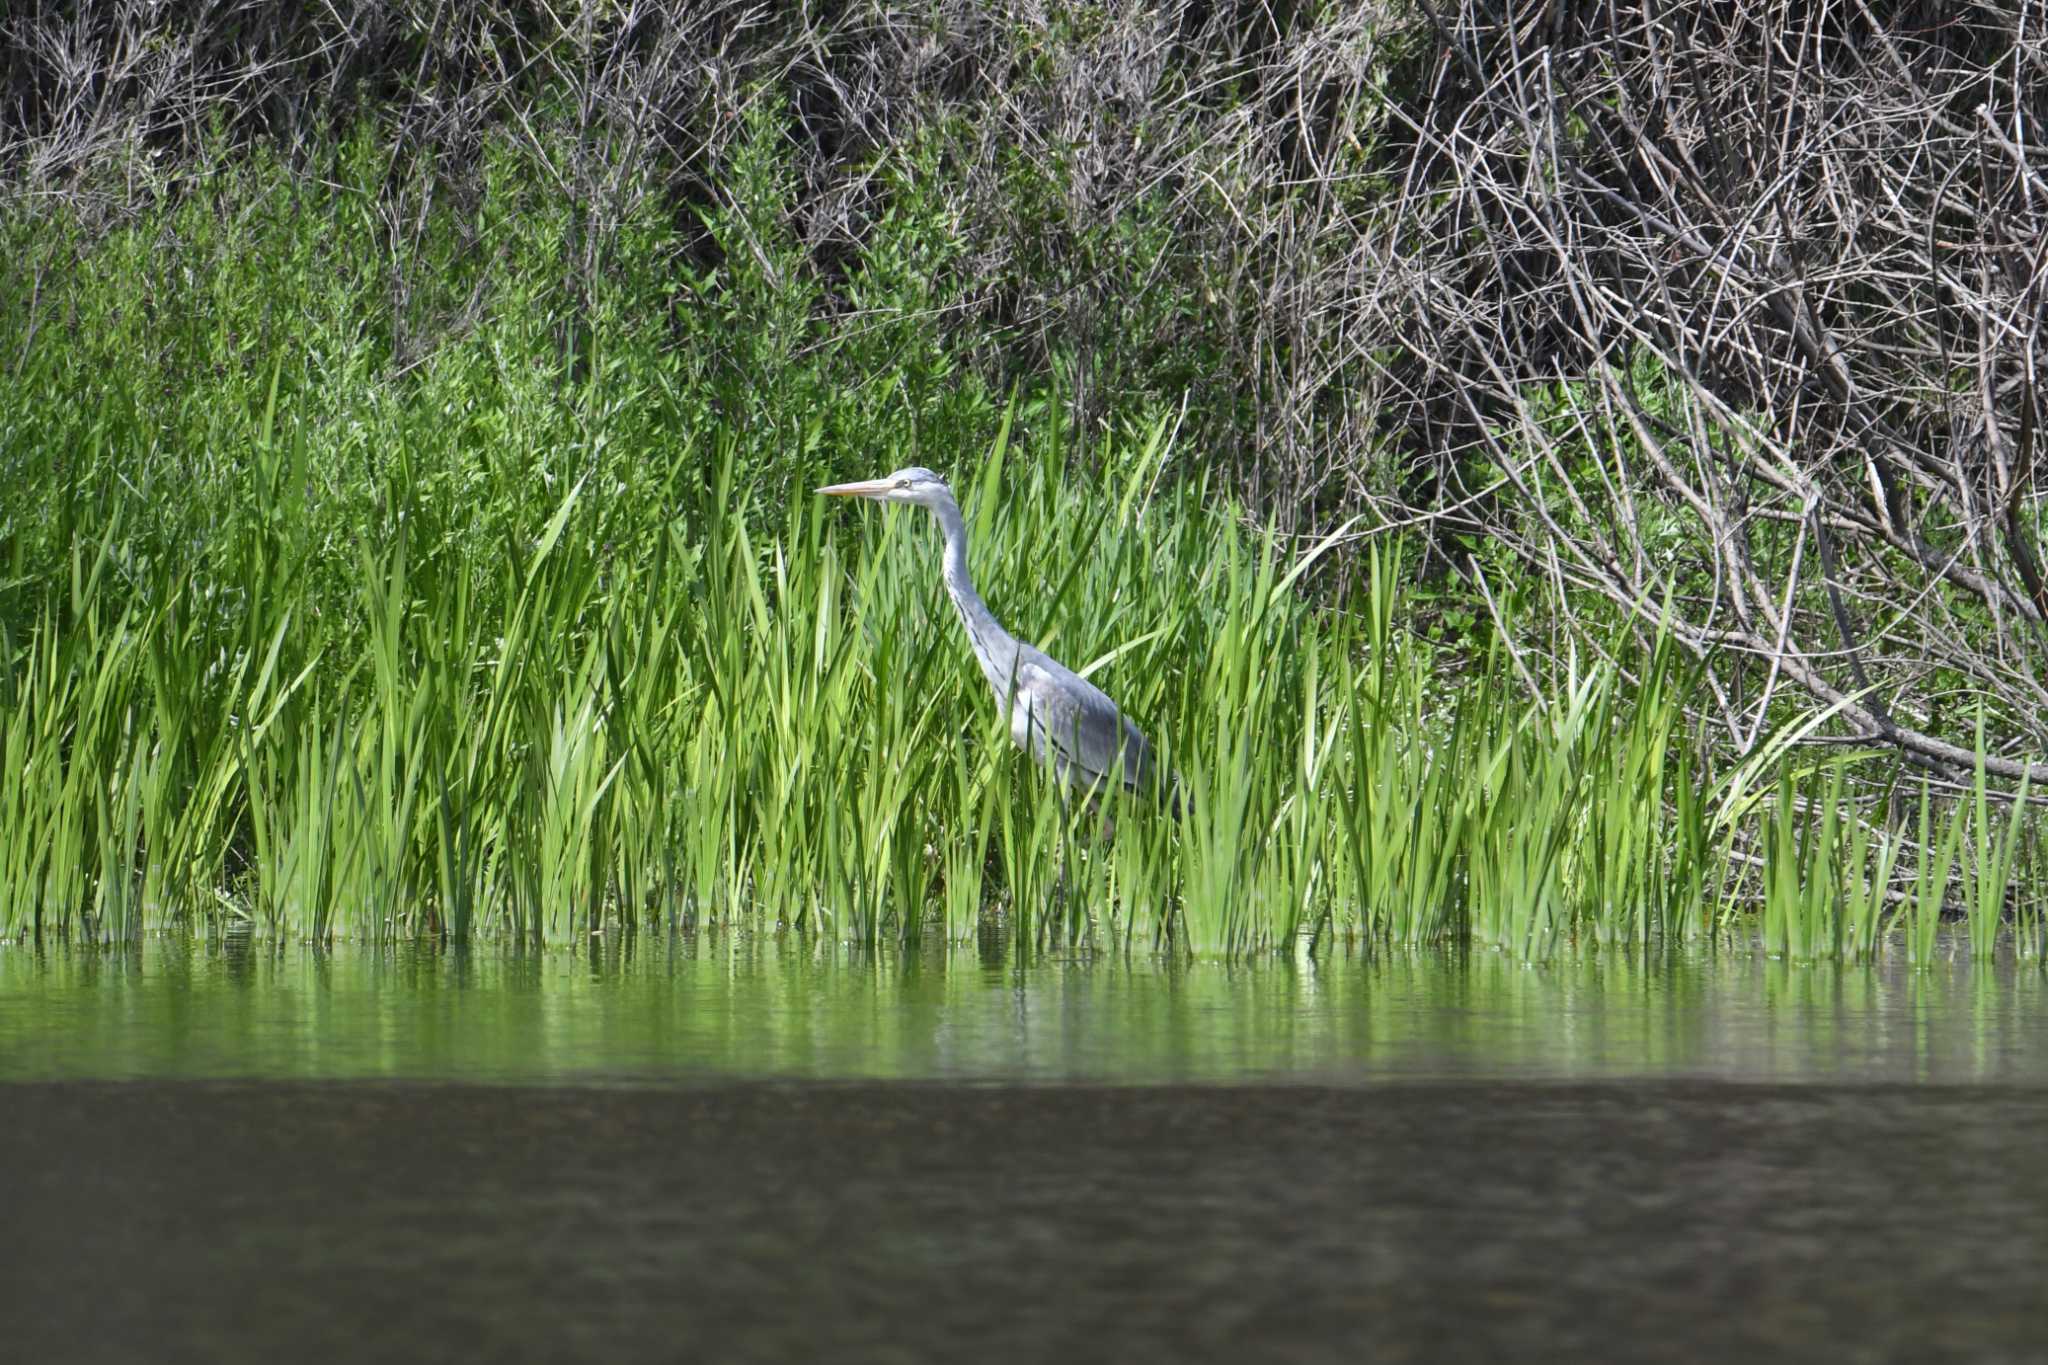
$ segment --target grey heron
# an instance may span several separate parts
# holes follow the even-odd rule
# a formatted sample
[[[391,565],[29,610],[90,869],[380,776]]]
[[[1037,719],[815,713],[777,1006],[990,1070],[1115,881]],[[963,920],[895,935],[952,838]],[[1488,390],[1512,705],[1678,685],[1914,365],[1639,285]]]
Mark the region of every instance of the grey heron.
[[[1152,747],[1140,729],[1105,692],[1032,645],[1020,641],[1001,625],[977,593],[969,571],[967,532],[963,515],[948,485],[933,471],[913,465],[879,479],[832,485],[816,490],[822,495],[860,497],[879,502],[923,506],[936,517],[944,536],[943,580],[983,675],[1008,718],[1011,739],[1071,789],[1093,795],[1113,773],[1126,789],[1151,794],[1156,791]],[[1181,805],[1177,790],[1170,805],[1177,816]]]

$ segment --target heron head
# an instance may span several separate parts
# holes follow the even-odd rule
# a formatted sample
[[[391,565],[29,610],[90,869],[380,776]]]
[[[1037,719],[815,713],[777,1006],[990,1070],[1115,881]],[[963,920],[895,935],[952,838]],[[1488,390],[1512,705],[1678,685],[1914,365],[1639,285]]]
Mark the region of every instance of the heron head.
[[[942,500],[950,500],[952,495],[945,481],[937,474],[926,468],[911,465],[879,479],[826,486],[816,490],[822,495],[860,497],[887,503],[909,503],[930,506]]]

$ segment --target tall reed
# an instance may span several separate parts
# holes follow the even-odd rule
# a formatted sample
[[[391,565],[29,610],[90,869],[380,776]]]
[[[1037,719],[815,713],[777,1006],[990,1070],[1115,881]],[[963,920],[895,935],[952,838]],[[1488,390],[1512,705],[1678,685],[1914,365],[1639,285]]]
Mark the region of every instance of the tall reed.
[[[244,922],[303,937],[572,939],[654,925],[724,923],[882,944],[997,929],[1035,950],[1240,953],[1463,942],[1531,960],[1580,942],[1658,948],[1759,903],[1772,948],[1797,958],[1877,952],[1894,869],[1909,869],[1907,951],[1924,961],[1943,913],[1965,904],[1980,944],[2017,912],[2026,951],[2041,953],[2039,839],[1987,786],[1949,806],[1924,795],[1915,839],[1852,808],[1840,769],[1823,781],[1792,766],[1828,715],[1795,715],[1739,762],[1717,757],[1693,729],[1698,677],[1667,640],[1617,631],[1605,658],[1519,654],[1516,623],[1449,647],[1420,637],[1401,538],[1353,523],[1306,543],[1253,524],[1214,491],[1166,419],[1080,434],[1053,388],[996,397],[951,371],[936,337],[807,348],[773,283],[787,225],[720,218],[732,266],[679,287],[689,244],[660,221],[639,222],[573,338],[550,326],[573,222],[518,208],[534,183],[491,147],[494,201],[461,231],[430,216],[409,248],[440,264],[446,295],[397,305],[384,294],[374,166],[341,151],[323,188],[260,173],[220,192],[246,213],[171,195],[156,218],[123,225],[0,223],[45,289],[0,289],[5,334],[25,339],[0,374],[0,434],[10,458],[0,600],[0,933],[129,938],[167,921]],[[1011,628],[1100,682],[1148,731],[1183,796],[1180,818],[1121,795],[1077,802],[1014,753],[940,588],[935,534],[918,513],[827,511],[810,487],[915,461],[949,472],[972,524],[976,575]],[[917,225],[887,224],[850,269],[878,309],[896,306]],[[403,320],[445,323],[434,346],[399,345]]]

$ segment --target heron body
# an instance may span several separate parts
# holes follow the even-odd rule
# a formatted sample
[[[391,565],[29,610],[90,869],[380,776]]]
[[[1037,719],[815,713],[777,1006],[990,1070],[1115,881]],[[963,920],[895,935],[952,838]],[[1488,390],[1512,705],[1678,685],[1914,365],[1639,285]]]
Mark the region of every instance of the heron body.
[[[945,481],[928,469],[910,466],[881,479],[823,487],[819,493],[925,506],[937,519],[944,537],[943,579],[974,655],[1000,709],[1007,710],[1012,740],[1074,790],[1097,791],[1113,774],[1129,791],[1153,791],[1154,761],[1149,740],[1107,694],[1037,648],[1019,640],[1003,627],[976,592],[969,569],[967,531],[961,510]]]

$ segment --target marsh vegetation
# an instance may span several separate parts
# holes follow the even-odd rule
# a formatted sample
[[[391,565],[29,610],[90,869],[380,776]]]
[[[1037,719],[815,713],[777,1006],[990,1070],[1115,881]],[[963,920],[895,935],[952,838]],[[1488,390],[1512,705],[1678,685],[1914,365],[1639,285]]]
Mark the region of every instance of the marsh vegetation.
[[[1692,355],[1695,320],[1570,350],[1548,333],[1425,326],[1343,283],[1389,241],[1466,241],[1483,199],[1526,228],[1492,163],[1415,113],[1422,21],[1389,8],[1268,34],[1241,15],[1129,43],[1108,14],[1003,29],[941,4],[912,21],[861,6],[834,28],[737,23],[719,6],[544,19],[458,6],[408,18],[369,4],[238,28],[109,7],[104,32],[23,17],[11,38],[0,288],[0,933],[126,940],[165,923],[252,924],[284,937],[568,940],[628,926],[776,927],[869,945],[998,931],[1020,944],[1205,953],[1472,943],[1535,959],[1581,943],[1667,946],[1749,923],[1790,959],[1930,958],[1944,916],[2037,962],[2048,947],[2048,849],[2035,816],[2042,627],[2028,575],[2042,507],[2031,477],[2042,281],[1989,268],[1924,339],[1871,319],[1918,305],[1855,292],[1799,305],[1851,337],[1803,371]],[[1194,799],[1179,823],[1128,809],[1109,843],[1011,752],[946,606],[920,518],[828,518],[810,488],[915,462],[948,474],[968,511],[983,591],[1012,628],[1105,685],[1145,726]],[[1865,400],[1834,366],[1942,340],[1962,316],[1987,319],[1972,365]],[[1535,271],[1598,340],[1631,301],[1586,265],[1662,250],[1633,236]],[[1320,140],[1304,151],[1271,108],[1282,71],[1315,71]],[[1811,418],[1883,438],[1869,480],[1809,443]],[[1456,289],[1399,294],[1450,308],[1503,278],[1502,227]],[[1870,72],[1815,60],[1789,70],[1830,111]],[[65,100],[66,51],[104,58],[97,99]],[[1397,191],[1404,157],[1477,199]],[[1471,109],[1534,97],[1519,58]],[[2015,219],[1984,213],[1983,259],[2008,264]],[[1736,360],[1774,354],[1763,312],[1746,312]],[[1995,139],[1961,194],[2004,195]],[[1995,97],[1999,30],[1964,44]],[[1466,25],[1460,50],[1494,52],[1502,31]]]

